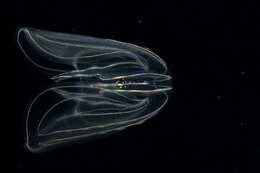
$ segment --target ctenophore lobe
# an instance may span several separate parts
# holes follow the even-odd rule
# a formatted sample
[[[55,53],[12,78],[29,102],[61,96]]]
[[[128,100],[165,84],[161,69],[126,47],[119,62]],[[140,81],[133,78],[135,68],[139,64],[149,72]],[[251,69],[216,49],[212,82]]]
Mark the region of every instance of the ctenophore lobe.
[[[30,28],[19,28],[17,34],[17,42],[21,50],[29,61],[42,71],[51,74],[50,79],[54,81],[54,84],[48,87],[34,98],[27,112],[25,128],[26,138],[25,147],[32,152],[41,152],[71,144],[75,142],[80,142],[121,130],[132,125],[140,124],[151,117],[157,114],[166,103],[172,89],[171,76],[170,76],[165,63],[159,56],[147,49],[131,44],[109,39],[103,39],[86,36],[53,32]]]

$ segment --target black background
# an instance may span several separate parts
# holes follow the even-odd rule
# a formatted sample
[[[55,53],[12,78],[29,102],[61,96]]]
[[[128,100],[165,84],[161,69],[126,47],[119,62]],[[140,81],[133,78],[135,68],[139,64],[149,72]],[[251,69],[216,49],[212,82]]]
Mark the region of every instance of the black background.
[[[228,172],[232,173],[249,172],[260,172],[259,165],[260,165],[259,153],[260,152],[258,111],[259,99],[257,95],[259,88],[258,80],[259,64],[257,60],[260,56],[259,40],[259,10],[255,3],[248,2],[228,4],[224,1],[210,2],[182,2],[153,0],[136,2],[132,1],[56,1],[52,0],[38,1],[10,1],[8,8],[8,30],[11,36],[9,56],[15,65],[15,116],[12,117],[16,131],[15,169],[19,172],[122,172],[130,171],[139,172],[147,172],[152,170],[158,172]],[[102,140],[92,142],[41,154],[33,154],[23,149],[23,120],[28,105],[39,89],[52,82],[32,67],[26,60],[15,44],[15,34],[16,28],[21,26],[30,27],[67,33],[73,33],[117,40],[133,43],[150,49],[164,59],[173,77],[174,91],[169,101],[159,114],[141,125],[131,127]]]

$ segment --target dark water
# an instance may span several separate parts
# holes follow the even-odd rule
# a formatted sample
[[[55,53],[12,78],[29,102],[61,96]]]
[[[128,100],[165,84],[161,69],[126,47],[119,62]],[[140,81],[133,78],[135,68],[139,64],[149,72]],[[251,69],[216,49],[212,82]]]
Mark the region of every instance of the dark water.
[[[138,2],[130,1],[113,2],[109,1],[21,1],[11,1],[8,11],[8,32],[13,36],[17,27],[24,26],[67,33],[74,33],[129,42],[151,49],[165,60],[173,77],[174,91],[169,101],[159,114],[141,125],[132,127],[106,138],[91,142],[42,154],[32,154],[23,149],[23,122],[24,114],[31,100],[40,89],[48,85],[51,81],[32,67],[25,59],[21,52],[17,51],[13,40],[10,41],[11,54],[9,55],[15,65],[15,115],[11,116],[15,122],[16,145],[15,168],[18,172],[121,172],[129,171],[146,172],[153,170],[157,172],[204,172],[211,173],[228,172],[233,173],[248,172],[260,172],[259,166],[260,161],[259,156],[260,149],[259,136],[259,111],[256,107],[259,103],[258,91],[259,87],[258,80],[259,64],[257,60],[260,56],[259,45],[259,14],[256,5],[248,2],[231,4],[225,2],[207,3],[199,3],[195,1],[179,4],[174,1],[163,1],[155,0]]]

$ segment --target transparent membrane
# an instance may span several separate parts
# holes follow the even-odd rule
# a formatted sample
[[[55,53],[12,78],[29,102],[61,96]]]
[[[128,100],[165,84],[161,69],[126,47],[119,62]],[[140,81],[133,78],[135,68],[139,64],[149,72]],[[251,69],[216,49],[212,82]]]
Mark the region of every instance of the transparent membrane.
[[[19,28],[17,35],[17,42],[22,51],[31,63],[43,71],[53,75],[49,78],[55,82],[35,97],[30,106],[26,118],[25,133],[26,131],[26,141],[25,145],[28,150],[32,152],[41,152],[70,144],[74,142],[87,140],[97,136],[104,135],[121,130],[129,126],[143,123],[146,120],[158,113],[161,108],[165,105],[169,97],[172,86],[171,79],[165,63],[159,56],[147,49],[131,44],[109,39],[103,39],[86,36],[53,32],[30,28]]]

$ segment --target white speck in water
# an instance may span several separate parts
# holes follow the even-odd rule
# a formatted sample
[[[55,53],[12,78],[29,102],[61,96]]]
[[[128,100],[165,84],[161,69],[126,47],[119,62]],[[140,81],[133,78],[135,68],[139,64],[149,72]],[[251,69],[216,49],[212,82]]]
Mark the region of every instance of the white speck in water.
[[[242,70],[241,73],[243,76],[245,73],[245,71]]]
[[[242,122],[239,124],[242,126],[244,126],[244,123]]]
[[[220,100],[222,97],[223,96],[217,96],[217,100]]]
[[[140,20],[138,20],[138,23],[142,23],[142,21]]]

